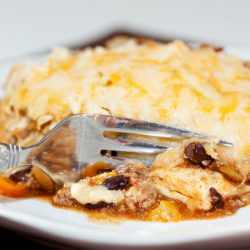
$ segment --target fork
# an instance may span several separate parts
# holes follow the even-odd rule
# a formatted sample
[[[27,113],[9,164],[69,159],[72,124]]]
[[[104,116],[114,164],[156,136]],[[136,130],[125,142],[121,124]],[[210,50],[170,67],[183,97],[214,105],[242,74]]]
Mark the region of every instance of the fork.
[[[157,143],[149,143],[138,139],[138,136],[146,136],[150,138],[185,139],[194,137],[204,139],[209,138],[202,134],[170,126],[149,122],[124,118],[105,115],[98,115],[82,114],[80,115],[74,115],[63,120],[59,123],[39,142],[29,147],[23,147],[10,144],[0,143],[0,170],[5,170],[12,167],[19,166],[28,166],[32,165],[38,167],[47,174],[58,184],[62,184],[66,182],[73,182],[79,179],[80,173],[88,164],[101,161],[115,166],[129,159],[136,160],[141,159],[149,167],[152,163],[152,159],[148,159],[146,156],[152,156],[161,153],[174,147],[172,144],[164,145]],[[233,146],[230,142],[219,140],[218,143],[225,146]],[[128,135],[138,135],[135,138],[129,139],[123,136]],[[140,154],[146,157],[139,159]],[[107,136],[111,134],[115,136]]]

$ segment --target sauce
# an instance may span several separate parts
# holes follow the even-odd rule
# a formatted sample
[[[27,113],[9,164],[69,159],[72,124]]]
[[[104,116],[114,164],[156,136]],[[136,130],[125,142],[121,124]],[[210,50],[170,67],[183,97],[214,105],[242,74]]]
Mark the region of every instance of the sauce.
[[[139,207],[137,213],[133,213],[126,210],[121,210],[118,206],[114,206],[97,209],[88,209],[82,205],[78,203],[71,207],[59,206],[55,205],[52,200],[52,196],[45,195],[38,198],[50,202],[54,206],[58,208],[68,209],[74,211],[86,214],[90,219],[98,221],[99,220],[104,220],[113,222],[114,221],[134,220],[155,222],[155,220],[149,219],[148,215],[156,206],[151,208],[147,211],[141,213]],[[236,213],[239,208],[234,206],[226,201],[224,209],[212,209],[209,211],[200,211],[202,210],[190,211],[186,206],[186,205],[178,201],[167,200],[176,206],[181,216],[180,221],[190,220],[194,220],[213,219],[229,216]],[[164,221],[159,220],[160,223]],[[157,205],[159,205],[160,201],[159,202]]]

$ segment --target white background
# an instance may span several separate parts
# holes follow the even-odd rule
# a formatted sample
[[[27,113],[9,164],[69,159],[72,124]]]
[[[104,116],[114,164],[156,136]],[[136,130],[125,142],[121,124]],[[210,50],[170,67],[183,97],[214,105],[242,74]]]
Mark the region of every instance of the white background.
[[[246,0],[159,0],[0,0],[0,60],[33,52],[50,48],[56,45],[69,45],[88,40],[95,36],[117,28],[124,28],[145,31],[168,37],[187,38],[202,41],[206,41],[215,42],[221,44],[229,43],[250,46],[250,1]]]

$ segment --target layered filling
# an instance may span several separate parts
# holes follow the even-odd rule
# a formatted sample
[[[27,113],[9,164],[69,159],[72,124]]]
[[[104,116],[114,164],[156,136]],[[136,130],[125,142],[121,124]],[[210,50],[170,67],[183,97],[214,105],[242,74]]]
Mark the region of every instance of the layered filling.
[[[130,217],[153,221],[173,221],[190,218],[206,218],[210,216],[226,215],[234,213],[238,208],[247,204],[250,187],[242,182],[232,178],[232,174],[235,165],[226,165],[232,170],[227,172],[219,167],[223,165],[222,154],[228,150],[223,148],[224,152],[220,151],[221,155],[217,155],[221,146],[216,145],[206,141],[194,140],[187,140],[181,145],[175,148],[157,156],[153,165],[149,168],[145,167],[141,162],[128,162],[113,169],[105,169],[104,173],[85,178],[76,183],[71,184],[67,184],[54,196],[53,201],[55,205],[69,207],[78,207],[93,211],[100,210],[104,213]]]
[[[66,183],[62,186],[56,185],[38,166],[14,168],[3,173],[0,179],[0,189],[2,194],[15,197],[29,196],[49,194],[52,198],[52,203],[56,206],[67,208],[77,208],[92,213],[100,214],[112,217],[125,218],[164,222],[169,221],[176,221],[194,218],[205,218],[229,215],[235,212],[241,207],[247,205],[249,201],[250,187],[247,180],[243,178],[238,165],[230,156],[232,148],[221,146],[214,142],[197,139],[189,139],[184,141],[174,148],[156,156],[153,166],[147,167],[140,161],[128,161],[123,164],[114,167],[101,162],[93,164],[83,169],[80,180],[75,183]]]

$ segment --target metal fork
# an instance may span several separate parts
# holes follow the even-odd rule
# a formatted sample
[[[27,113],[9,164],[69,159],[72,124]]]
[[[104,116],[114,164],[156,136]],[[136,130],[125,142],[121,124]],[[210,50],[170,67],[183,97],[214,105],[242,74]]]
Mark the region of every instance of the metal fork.
[[[103,161],[113,165],[119,164],[128,159],[138,160],[138,154],[149,155],[156,155],[173,147],[173,145],[162,145],[158,143],[149,143],[139,139],[138,136],[146,136],[150,138],[158,138],[181,139],[196,137],[206,139],[205,135],[174,127],[155,123],[105,115],[95,115],[83,114],[81,115],[75,115],[65,119],[56,126],[39,142],[29,147],[23,147],[15,145],[0,143],[0,170],[5,170],[12,167],[23,165],[27,166],[34,165],[42,170],[50,176],[56,183],[61,184],[67,182],[73,182],[77,180],[81,172],[88,164],[100,161]],[[129,139],[124,136],[118,136],[116,133],[126,135],[137,135],[136,139]],[[232,144],[226,141],[220,140],[219,144],[226,146],[232,146]],[[144,162],[148,167],[153,162],[149,159],[145,160],[145,156]],[[106,136],[113,133],[115,136]],[[129,152],[132,156],[126,156]]]

